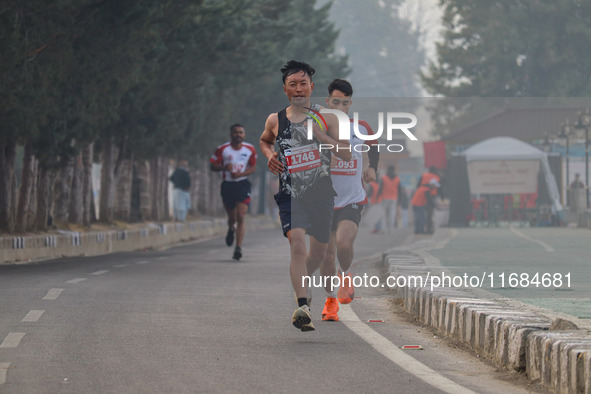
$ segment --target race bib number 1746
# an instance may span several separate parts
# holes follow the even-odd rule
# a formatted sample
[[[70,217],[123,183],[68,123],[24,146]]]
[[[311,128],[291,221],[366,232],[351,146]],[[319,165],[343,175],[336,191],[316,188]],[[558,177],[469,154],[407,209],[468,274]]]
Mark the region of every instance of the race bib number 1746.
[[[285,156],[289,173],[295,173],[319,167],[321,164],[320,156],[318,148],[316,144],[311,144],[284,150]]]

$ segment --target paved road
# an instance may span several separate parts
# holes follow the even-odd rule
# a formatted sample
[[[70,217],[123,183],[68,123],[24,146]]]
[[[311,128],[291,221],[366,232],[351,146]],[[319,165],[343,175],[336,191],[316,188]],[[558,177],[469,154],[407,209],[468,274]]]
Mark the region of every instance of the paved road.
[[[288,274],[288,245],[277,229],[247,233],[243,261],[231,261],[231,249],[225,246],[222,239],[214,239],[161,251],[129,253],[87,258],[69,258],[34,264],[0,266],[0,393],[82,393],[309,392],[490,392],[526,392],[517,376],[496,371],[473,355],[452,346],[429,331],[407,321],[385,289],[360,288],[352,307],[342,306],[340,322],[320,322],[323,292],[315,288],[312,309],[318,330],[304,334],[292,327],[290,319],[295,306]],[[394,236],[366,234],[364,228],[357,254],[362,259],[401,243],[409,236],[408,230],[398,230]],[[356,274],[382,275],[382,267],[369,259],[353,266]],[[400,351],[400,345],[421,344],[424,351]],[[384,320],[384,323],[367,323],[370,319]]]
[[[486,278],[483,288],[489,290],[497,296],[512,298],[530,304],[568,314],[591,323],[591,283],[591,248],[591,232],[585,229],[567,228],[511,228],[468,228],[455,230],[451,240],[442,248],[430,252],[445,267],[460,275],[466,274]],[[494,281],[491,286],[491,273]],[[508,283],[511,276],[514,281]],[[504,287],[502,282],[504,276]]]

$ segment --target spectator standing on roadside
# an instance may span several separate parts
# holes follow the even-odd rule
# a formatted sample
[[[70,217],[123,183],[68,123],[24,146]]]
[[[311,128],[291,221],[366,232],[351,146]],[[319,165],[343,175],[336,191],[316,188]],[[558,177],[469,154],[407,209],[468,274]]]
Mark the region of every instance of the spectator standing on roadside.
[[[188,164],[187,160],[182,159],[178,161],[178,166],[170,177],[170,181],[172,182],[174,187],[173,192],[173,203],[174,217],[175,221],[184,222],[188,211],[191,207],[190,200],[190,195],[189,191],[191,186],[191,181],[189,173],[187,169],[188,168]]]

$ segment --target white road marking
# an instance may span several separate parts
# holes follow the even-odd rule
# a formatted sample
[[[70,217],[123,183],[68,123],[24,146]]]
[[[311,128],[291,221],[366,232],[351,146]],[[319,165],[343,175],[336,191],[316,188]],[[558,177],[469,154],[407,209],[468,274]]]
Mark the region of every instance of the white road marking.
[[[45,300],[53,300],[57,299],[64,290],[65,289],[53,288],[55,289],[50,289],[47,294],[42,298]]]
[[[89,275],[101,275],[106,273],[110,271],[107,270],[101,270],[94,272]]]
[[[5,363],[0,363],[0,385],[4,384],[6,382],[6,378],[7,370],[8,370],[10,366],[10,362],[3,362]]]
[[[129,266],[129,264],[119,264],[121,265],[116,265],[113,267],[117,268],[121,268]]]
[[[0,348],[13,348],[17,347],[20,343],[20,342],[25,335],[25,333],[16,333],[12,332],[7,335],[2,343],[1,345],[0,343]]]
[[[549,253],[555,252],[555,249],[549,245],[543,242],[530,237],[524,234],[518,230],[513,227],[510,227],[511,231],[513,232],[520,237],[527,240],[538,244],[542,246],[546,251],[547,252],[551,252]]]
[[[437,372],[408,355],[391,342],[386,338],[361,321],[348,304],[340,304],[340,312],[341,320],[349,329],[368,343],[378,352],[403,369],[425,382],[438,389],[447,393],[474,393],[474,392],[437,373]]]
[[[30,310],[26,315],[21,321],[22,322],[37,322],[42,315],[46,311],[42,310]]]
[[[65,283],[67,283],[76,284],[81,282],[87,279],[85,278],[76,278],[71,280],[70,280]]]
[[[147,264],[150,262],[148,261],[140,261],[138,262],[135,263],[139,265],[143,264]]]

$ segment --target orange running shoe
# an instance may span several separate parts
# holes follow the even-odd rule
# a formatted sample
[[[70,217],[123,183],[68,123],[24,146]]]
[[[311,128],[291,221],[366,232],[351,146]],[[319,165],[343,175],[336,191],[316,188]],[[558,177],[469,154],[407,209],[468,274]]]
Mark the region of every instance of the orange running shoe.
[[[337,299],[333,297],[330,297],[326,299],[324,308],[322,312],[322,321],[340,321],[337,313],[339,310],[339,305]]]
[[[348,304],[352,302],[354,298],[354,289],[352,281],[351,273],[345,275],[340,271],[339,276],[341,280],[341,285],[337,293],[338,301],[342,304]]]

